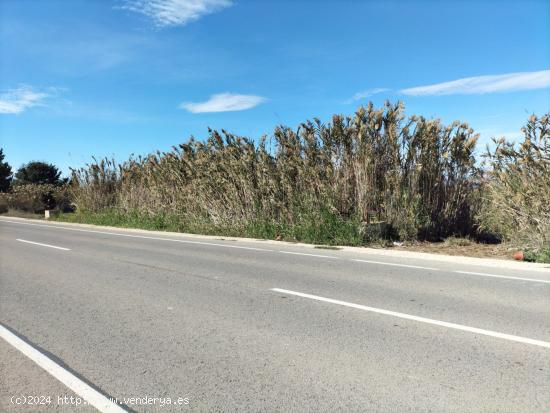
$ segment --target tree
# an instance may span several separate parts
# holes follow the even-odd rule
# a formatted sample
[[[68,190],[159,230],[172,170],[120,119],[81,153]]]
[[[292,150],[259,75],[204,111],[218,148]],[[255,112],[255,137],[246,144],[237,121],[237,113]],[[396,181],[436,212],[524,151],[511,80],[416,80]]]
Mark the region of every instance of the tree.
[[[19,168],[15,175],[15,182],[18,184],[49,184],[58,185],[62,183],[60,179],[61,172],[54,165],[38,161],[32,161]]]
[[[10,165],[6,162],[4,162],[5,155],[2,148],[0,148],[0,192],[5,192],[9,190],[10,185],[12,178],[12,169]]]

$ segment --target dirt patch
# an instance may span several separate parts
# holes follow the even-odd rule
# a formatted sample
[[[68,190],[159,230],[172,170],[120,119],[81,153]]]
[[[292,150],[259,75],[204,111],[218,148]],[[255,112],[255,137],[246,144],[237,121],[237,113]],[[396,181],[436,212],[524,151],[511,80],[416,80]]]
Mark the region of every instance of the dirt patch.
[[[472,242],[470,245],[450,245],[444,242],[419,242],[415,243],[405,244],[402,246],[395,246],[391,249],[409,251],[432,253],[459,256],[464,256],[484,258],[505,259],[511,260],[514,253],[518,250],[510,245],[502,244],[485,244]]]

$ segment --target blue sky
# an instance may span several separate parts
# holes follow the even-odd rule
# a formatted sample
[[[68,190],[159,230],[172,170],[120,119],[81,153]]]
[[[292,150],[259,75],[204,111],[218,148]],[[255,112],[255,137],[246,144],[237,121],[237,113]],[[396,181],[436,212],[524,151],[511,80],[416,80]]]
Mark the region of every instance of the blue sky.
[[[468,122],[482,136],[482,144],[495,134],[518,138],[520,128],[530,113],[541,114],[550,111],[550,1],[392,1],[256,0],[50,0],[3,0],[0,4],[0,141],[8,160],[15,168],[32,159],[53,162],[66,172],[69,166],[80,166],[96,157],[113,156],[122,161],[131,153],[144,154],[158,149],[166,150],[191,136],[205,138],[208,126],[257,138],[283,123],[293,127],[313,116],[328,121],[333,113],[349,114],[370,100],[380,106],[385,99],[405,101],[407,114],[415,113],[449,122],[456,119]]]

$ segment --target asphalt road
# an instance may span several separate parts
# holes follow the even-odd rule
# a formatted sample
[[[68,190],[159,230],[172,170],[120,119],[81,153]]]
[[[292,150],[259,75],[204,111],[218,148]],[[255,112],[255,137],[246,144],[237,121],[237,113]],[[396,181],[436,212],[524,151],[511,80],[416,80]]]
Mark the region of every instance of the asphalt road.
[[[263,243],[253,243],[87,229],[25,223],[0,219],[0,319],[5,335],[16,337],[12,343],[0,339],[0,411],[95,411],[90,405],[59,404],[58,396],[80,396],[25,355],[20,347],[28,346],[105,399],[115,397],[133,411],[345,412],[429,412],[541,412],[550,410],[550,272],[483,267],[468,264],[409,259]],[[13,400],[13,396],[51,396],[51,403],[31,406]]]

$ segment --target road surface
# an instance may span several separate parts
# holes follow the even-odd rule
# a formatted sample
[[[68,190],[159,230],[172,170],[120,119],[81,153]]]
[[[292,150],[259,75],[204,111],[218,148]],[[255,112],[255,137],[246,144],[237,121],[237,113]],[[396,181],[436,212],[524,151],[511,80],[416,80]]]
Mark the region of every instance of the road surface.
[[[541,412],[550,410],[550,272],[484,267],[477,265],[392,257],[261,242],[242,242],[46,224],[1,218],[0,223],[0,368],[0,411],[108,411],[347,412],[477,412]]]

